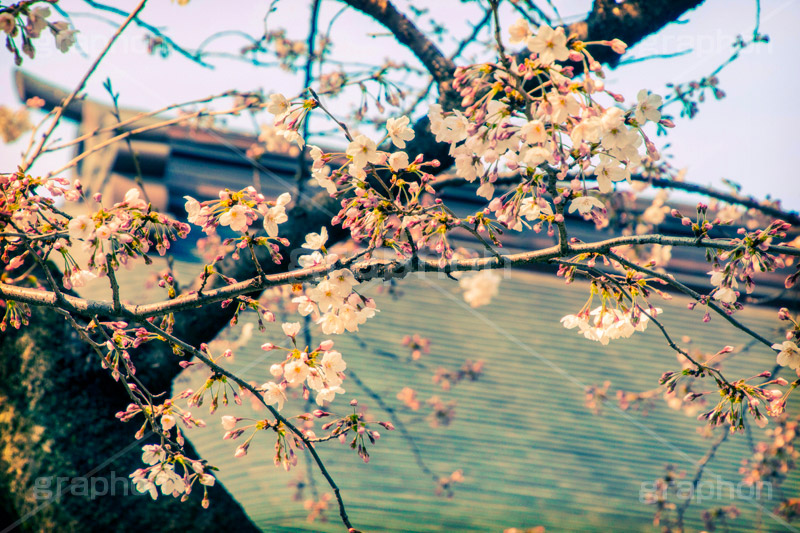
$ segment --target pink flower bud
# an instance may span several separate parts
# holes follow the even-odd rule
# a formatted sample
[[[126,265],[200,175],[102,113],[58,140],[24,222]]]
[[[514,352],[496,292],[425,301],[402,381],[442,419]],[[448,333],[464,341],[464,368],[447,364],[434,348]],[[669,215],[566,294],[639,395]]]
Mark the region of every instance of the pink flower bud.
[[[616,38],[606,43],[612,48],[612,50],[616,53],[621,55],[625,53],[627,48],[627,44],[621,40]]]
[[[323,351],[328,351],[332,349],[334,345],[334,341],[330,340],[326,340],[319,344],[319,349]]]
[[[237,448],[234,457],[238,458],[242,457],[246,455],[249,447],[249,442],[245,442]]]

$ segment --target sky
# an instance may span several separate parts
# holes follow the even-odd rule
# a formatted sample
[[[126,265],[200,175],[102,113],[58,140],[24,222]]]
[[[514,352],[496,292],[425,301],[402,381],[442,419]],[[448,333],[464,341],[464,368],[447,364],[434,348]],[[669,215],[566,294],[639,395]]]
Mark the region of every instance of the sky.
[[[796,150],[795,125],[800,117],[796,95],[800,73],[790,65],[798,65],[800,6],[799,0],[761,0],[761,32],[770,36],[770,43],[751,46],[719,75],[720,87],[728,95],[722,100],[707,99],[694,119],[676,118],[677,127],[658,141],[677,168],[685,168],[687,181],[721,187],[723,178],[740,183],[747,194],[781,199],[785,207],[800,211],[800,175],[793,157]],[[101,82],[110,77],[124,107],[151,109],[231,89],[277,91],[294,95],[302,89],[302,77],[273,68],[259,68],[236,60],[213,58],[214,69],[204,68],[176,54],[165,59],[147,54],[143,29],[131,28],[124,33],[87,84],[87,92],[92,99],[107,100]],[[691,51],[679,57],[650,59],[607,70],[606,86],[632,100],[642,87],[665,95],[667,83],[680,83],[698,79],[711,72],[731,54],[736,34],[752,35],[757,5],[754,0],[707,0],[702,6],[628,51],[627,58]],[[210,0],[192,0],[185,6],[163,0],[148,3],[140,18],[158,27],[185,48],[195,48],[212,33],[235,30],[257,36],[263,33],[265,2],[239,0],[223,3]],[[49,33],[37,41],[37,59],[24,61],[23,70],[64,88],[73,88],[113,32],[120,18],[106,13],[101,21],[82,0],[63,0],[58,4],[69,13],[78,31],[78,48],[64,54],[55,49]],[[337,18],[331,32],[334,58],[353,63],[381,63],[386,57],[418,65],[411,53],[388,37],[385,30],[360,13],[348,9]],[[417,0],[414,5],[431,9],[420,24],[427,29],[430,17],[444,22],[450,33],[439,44],[448,55],[455,47],[457,37],[467,35],[483,13],[457,0]],[[285,28],[290,38],[305,39],[310,2],[281,0],[268,20],[269,29]],[[21,105],[12,82],[13,62],[10,54],[0,52],[0,104],[15,108]],[[567,0],[555,2],[565,22],[583,18],[591,5],[591,0]],[[28,138],[11,145],[0,144],[0,160],[5,171],[13,169]],[[247,42],[237,34],[226,34],[213,43],[210,49],[235,51]],[[324,30],[343,5],[335,0],[323,0],[319,26]],[[43,172],[69,159],[70,153],[57,153],[41,160],[34,171]],[[333,102],[330,107],[347,110],[355,101],[347,98]],[[501,22],[507,27],[517,18],[511,11],[505,11]],[[113,5],[130,10],[137,2],[120,0]],[[67,140],[74,132],[74,128],[65,128],[60,135]],[[252,129],[251,123],[239,121],[233,125]],[[399,9],[407,9],[407,0],[397,0]],[[479,49],[467,49],[464,62]]]

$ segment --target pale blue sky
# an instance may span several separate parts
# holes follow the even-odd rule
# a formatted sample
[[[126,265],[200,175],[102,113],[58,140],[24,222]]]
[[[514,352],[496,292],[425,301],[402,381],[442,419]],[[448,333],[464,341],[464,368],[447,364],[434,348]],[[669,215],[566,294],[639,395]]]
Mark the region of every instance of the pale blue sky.
[[[800,77],[795,66],[800,45],[800,0],[762,0],[761,32],[770,35],[771,42],[746,49],[740,59],[720,74],[721,87],[728,95],[722,101],[707,100],[694,120],[682,119],[667,139],[675,166],[687,168],[687,180],[719,186],[723,177],[742,183],[745,192],[762,197],[769,194],[782,199],[786,207],[800,210],[800,177],[792,157],[798,149],[792,133],[800,115],[795,91]],[[103,99],[102,81],[110,76],[124,106],[149,109],[234,88],[296,93],[302,88],[301,78],[275,69],[258,68],[235,61],[215,58],[216,70],[205,69],[177,55],[167,60],[146,54],[143,31],[132,28],[121,38],[87,86],[90,97]],[[754,0],[707,0],[700,8],[684,17],[687,23],[673,25],[630,50],[631,57],[667,53],[693,48],[694,52],[685,56],[630,64],[608,73],[607,86],[631,98],[643,87],[663,94],[667,82],[684,82],[704,76],[728,56],[736,34],[751,35],[755,17]],[[164,1],[150,2],[141,18],[162,28],[179,43],[191,49],[213,32],[236,29],[259,36],[266,2],[192,0],[187,7]],[[80,31],[78,40],[87,57],[73,50],[66,56],[54,49],[49,33],[37,42],[38,57],[23,64],[26,71],[64,87],[74,86],[113,31],[112,25],[77,14],[73,20]],[[385,31],[360,13],[348,11],[339,18],[332,33],[335,57],[348,61],[379,63],[386,57],[414,62],[412,55],[387,37],[368,35]],[[416,1],[417,6],[428,5],[434,18],[446,21],[454,35],[465,35],[482,14],[456,0]],[[286,27],[291,38],[303,39],[307,31],[308,2],[282,0],[270,21],[270,28]],[[0,54],[4,75],[0,77],[0,104],[19,106],[12,83],[10,54]],[[569,0],[556,3],[567,21],[582,17],[592,3],[588,0]],[[23,146],[0,145],[4,172],[14,167]],[[328,20],[342,5],[334,0],[324,0],[320,26],[326,29]],[[89,12],[89,8],[80,0],[61,0],[60,6],[70,13]],[[245,43],[240,38],[228,37],[218,42],[217,49],[236,50]],[[70,154],[56,154],[42,161],[36,170],[47,170]],[[454,48],[453,39],[445,39],[441,46],[447,51]],[[130,8],[137,2],[125,0],[113,4]],[[74,133],[69,129],[63,130],[65,138]],[[507,25],[517,18],[507,14]],[[342,101],[339,105],[347,107],[352,102]]]

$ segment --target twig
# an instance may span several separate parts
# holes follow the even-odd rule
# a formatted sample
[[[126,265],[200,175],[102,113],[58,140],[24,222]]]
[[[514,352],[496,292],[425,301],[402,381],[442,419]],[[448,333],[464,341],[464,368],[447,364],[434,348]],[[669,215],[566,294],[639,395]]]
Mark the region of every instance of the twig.
[[[150,331],[162,337],[173,344],[191,353],[217,374],[222,375],[233,381],[243,389],[247,390],[265,406],[277,420],[283,424],[302,441],[313,458],[323,476],[333,490],[339,506],[340,516],[345,526],[349,529],[353,528],[347,514],[340,490],[328,471],[310,440],[295,426],[291,423],[273,407],[264,400],[260,392],[254,387],[234,374],[213,362],[202,352],[191,345],[169,334],[153,324],[145,320],[140,323]]]
[[[70,104],[85,86],[88,80],[117,39],[142,10],[147,2],[147,0],[141,0],[137,7],[132,11],[110,39],[105,47],[89,68],[73,91],[62,102],[55,112],[52,123],[43,135],[39,144],[30,157],[26,157],[20,166],[20,171],[25,172],[33,163],[41,153],[45,144],[54,131],[63,115],[63,114]]]
[[[166,35],[154,26],[143,21],[136,17],[133,18],[136,25],[149,31],[164,41],[173,49],[183,56],[200,65],[209,68],[214,68],[214,66],[202,60],[198,52],[193,54],[175,43],[176,42]],[[83,0],[92,7],[101,10],[113,13],[122,16],[128,15],[125,11],[115,7],[99,3],[93,0]]]
[[[425,463],[421,453],[413,437],[402,422],[398,417],[395,409],[384,402],[380,395],[375,392],[362,381],[352,369],[348,369],[348,376],[372,399],[377,403],[379,407],[389,415],[395,427],[407,441],[418,466],[423,472],[431,477],[435,482],[439,483],[439,476],[434,473]]]
[[[675,279],[638,265],[612,252],[608,252],[606,255],[623,265],[627,267],[660,279],[680,291],[690,296],[699,302],[703,302],[735,327],[743,331],[752,337],[774,350],[772,347],[773,343],[731,316],[723,309],[708,298],[703,299],[703,296]]]
[[[699,483],[702,478],[704,470],[716,453],[721,444],[726,441],[731,432],[723,430],[721,435],[712,445],[703,457],[698,461],[695,475],[692,481],[692,489],[690,497],[686,498],[676,509],[678,530],[682,532],[683,521],[683,517],[691,502]]]

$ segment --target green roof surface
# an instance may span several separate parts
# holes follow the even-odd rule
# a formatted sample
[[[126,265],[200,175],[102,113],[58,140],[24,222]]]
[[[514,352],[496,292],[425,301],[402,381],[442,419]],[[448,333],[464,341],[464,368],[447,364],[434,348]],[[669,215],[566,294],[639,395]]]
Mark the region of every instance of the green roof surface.
[[[654,507],[641,502],[642,485],[661,477],[668,462],[692,478],[696,464],[713,442],[697,434],[703,423],[668,407],[659,393],[647,417],[637,411],[620,411],[612,394],[618,389],[637,392],[655,388],[663,371],[680,368],[674,354],[655,327],[604,347],[560,326],[559,318],[580,309],[588,296],[587,285],[540,274],[517,272],[502,279],[499,295],[487,306],[473,310],[464,303],[456,282],[415,274],[393,286],[398,296],[374,283],[364,293],[374,296],[381,311],[355,334],[335,336],[336,347],[359,378],[397,412],[418,446],[425,463],[442,477],[462,468],[464,479],[451,499],[434,494],[435,484],[418,466],[409,444],[400,433],[381,430],[382,437],[371,450],[371,462],[365,465],[351,449],[335,440],[317,447],[341,490],[353,524],[362,531],[499,531],[511,527],[545,526],[548,531],[658,531],[652,523]],[[257,436],[246,458],[233,458],[238,441],[223,441],[219,417],[234,410],[222,407],[215,415],[202,414],[209,427],[187,433],[202,456],[221,469],[217,475],[264,531],[342,531],[334,501],[330,503],[328,523],[307,523],[302,501],[292,501],[292,484],[308,472],[303,461],[289,473],[273,466],[274,442],[271,431]],[[709,325],[701,323],[702,311],[686,311],[687,300],[677,297],[658,305],[665,310],[662,321],[677,340],[691,336],[691,347],[715,352],[725,344],[745,345],[749,338],[716,316]],[[280,340],[280,318],[264,334],[257,332],[225,367],[258,384],[271,379],[268,368],[280,355],[258,349],[263,342]],[[456,417],[450,426],[432,428],[423,415],[406,410],[395,397],[404,385],[417,389],[420,402],[436,394],[445,402],[456,401]],[[724,442],[705,472],[705,480],[739,483],[739,462],[750,454],[745,434],[738,434]],[[686,516],[689,530],[701,530],[700,509],[736,504],[743,514],[731,523],[731,531],[753,531],[759,504],[747,500],[711,499],[693,503]],[[724,363],[725,376],[748,377],[773,366],[775,354],[756,345]],[[456,371],[466,359],[485,361],[484,372],[477,381],[465,380],[446,392],[432,382],[432,370],[440,366]],[[350,411],[347,402],[356,397],[379,421],[390,419],[352,379],[342,384],[348,394],[336,398],[332,410],[340,415]],[[753,307],[738,316],[770,339],[778,337],[774,312]],[[431,340],[431,353],[422,355],[424,369],[408,360],[408,349],[400,345],[403,335],[416,333]],[[610,398],[598,416],[584,405],[584,388],[611,380]],[[795,531],[768,515],[779,501],[764,501],[764,531]],[[205,373],[187,373],[175,389],[205,380]],[[185,281],[200,269],[197,264],[178,263]],[[284,413],[299,413],[305,403],[299,398],[287,403]],[[783,488],[796,496],[798,475],[792,475]],[[316,469],[313,476],[320,492],[331,492]],[[754,427],[754,439],[763,439],[763,431]],[[313,326],[314,343],[323,339]],[[146,275],[137,269],[134,278]]]

